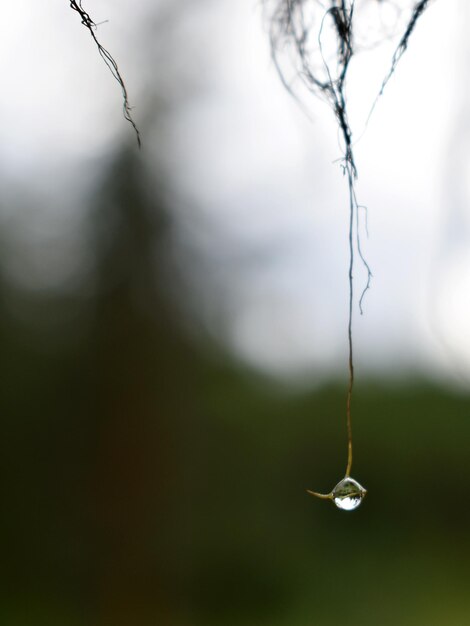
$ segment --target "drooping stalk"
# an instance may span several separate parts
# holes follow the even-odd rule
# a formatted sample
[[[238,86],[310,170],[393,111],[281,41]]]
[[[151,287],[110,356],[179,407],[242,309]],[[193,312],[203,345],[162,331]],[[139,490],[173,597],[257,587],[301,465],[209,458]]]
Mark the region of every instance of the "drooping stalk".
[[[363,299],[370,286],[372,275],[371,269],[362,252],[359,223],[359,209],[363,208],[358,204],[355,187],[357,174],[353,151],[352,132],[348,119],[346,92],[346,83],[351,61],[356,53],[354,35],[357,22],[361,17],[355,10],[355,0],[264,0],[268,6],[275,5],[270,17],[270,36],[273,61],[283,84],[291,95],[302,103],[291,80],[283,68],[282,59],[290,51],[294,69],[294,78],[308,91],[326,101],[336,118],[343,144],[342,169],[347,178],[349,197],[349,228],[348,237],[349,257],[348,278],[349,288],[348,311],[348,368],[349,376],[346,406],[347,444],[347,461],[345,478],[350,478],[353,459],[353,443],[351,410],[354,380],[353,336],[354,282],[355,251],[367,274],[366,284],[358,300],[359,311],[363,314]],[[403,33],[399,38],[390,66],[371,110],[370,116],[408,46],[418,21],[430,4],[432,0],[418,0],[410,3],[410,11]],[[326,29],[336,43],[336,54],[331,58],[325,57],[323,39]],[[332,495],[309,491],[310,494],[325,499],[331,499]],[[392,0],[380,0],[381,7],[389,4]]]

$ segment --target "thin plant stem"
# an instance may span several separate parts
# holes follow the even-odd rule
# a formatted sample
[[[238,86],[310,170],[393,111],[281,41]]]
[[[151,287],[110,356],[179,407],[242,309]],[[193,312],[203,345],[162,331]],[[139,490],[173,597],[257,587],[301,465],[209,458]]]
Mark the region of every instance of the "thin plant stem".
[[[357,173],[353,152],[352,131],[349,124],[346,93],[346,83],[351,61],[357,51],[355,33],[355,26],[360,18],[355,9],[355,0],[272,0],[275,8],[271,18],[270,34],[272,55],[275,66],[287,91],[299,101],[292,82],[285,75],[280,61],[286,50],[292,53],[297,78],[309,92],[325,100],[335,115],[343,145],[342,169],[347,178],[349,195],[349,278],[348,337],[348,364],[349,378],[346,405],[347,439],[347,461],[345,477],[350,477],[353,463],[353,442],[351,409],[354,380],[353,335],[353,313],[354,301],[353,274],[355,259],[355,250],[367,274],[366,284],[358,300],[359,310],[362,316],[364,296],[370,287],[372,276],[371,269],[362,251],[359,209],[364,208],[365,229],[367,234],[367,209],[358,203],[355,188]],[[418,21],[431,3],[431,0],[410,0],[410,14],[392,59],[391,65],[372,107],[367,122],[407,48]],[[335,38],[337,46],[335,56],[324,54],[323,42],[326,33]],[[333,495],[307,491],[312,495],[324,499],[331,499]],[[385,4],[390,0],[381,0]],[[271,4],[271,0],[264,1]]]
[[[323,494],[306,489],[307,493],[318,498],[323,499],[330,499],[330,501],[333,497],[332,493],[328,494]]]
[[[353,316],[354,286],[353,281],[354,257],[354,251],[353,238],[355,210],[354,181],[354,174],[349,164],[347,164],[347,171],[349,188],[350,204],[349,231],[349,271],[348,275],[349,287],[348,335],[348,344],[349,354],[348,358],[349,380],[347,396],[346,416],[347,420],[347,439],[348,445],[347,464],[345,476],[349,477],[351,473],[353,458],[353,448],[352,425],[351,408],[354,379],[353,340],[352,326]]]

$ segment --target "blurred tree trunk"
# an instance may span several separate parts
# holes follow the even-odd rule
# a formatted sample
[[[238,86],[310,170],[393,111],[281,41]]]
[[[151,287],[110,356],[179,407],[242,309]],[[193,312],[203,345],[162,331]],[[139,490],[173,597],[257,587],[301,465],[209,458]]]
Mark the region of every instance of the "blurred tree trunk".
[[[85,365],[90,412],[96,422],[96,446],[90,489],[90,509],[97,563],[98,624],[129,626],[156,622],[171,625],[171,609],[168,605],[173,579],[170,535],[176,526],[171,514],[174,497],[178,442],[175,437],[179,420],[186,421],[192,391],[191,366],[194,356],[178,330],[178,319],[169,307],[167,289],[173,278],[163,270],[164,260],[160,245],[164,242],[166,207],[158,199],[150,204],[143,189],[144,183],[138,162],[131,152],[120,155],[108,173],[93,214],[97,256],[97,294],[94,300],[94,315]]]

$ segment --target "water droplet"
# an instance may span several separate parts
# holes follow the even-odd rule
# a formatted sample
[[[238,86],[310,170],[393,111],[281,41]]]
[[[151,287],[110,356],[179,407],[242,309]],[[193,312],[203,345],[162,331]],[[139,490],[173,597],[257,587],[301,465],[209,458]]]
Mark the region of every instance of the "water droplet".
[[[356,509],[361,503],[367,492],[359,483],[350,477],[346,477],[338,483],[331,493],[331,496],[336,506],[341,509],[350,511]]]

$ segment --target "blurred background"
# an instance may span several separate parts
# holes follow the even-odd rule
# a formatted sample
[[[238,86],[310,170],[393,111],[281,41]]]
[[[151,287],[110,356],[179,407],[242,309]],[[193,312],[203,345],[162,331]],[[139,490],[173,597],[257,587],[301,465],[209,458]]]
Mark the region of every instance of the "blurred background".
[[[369,235],[362,242],[374,275],[362,318],[355,310],[354,327],[357,384],[353,402],[355,453],[353,474],[370,492],[363,505],[352,514],[306,496],[305,488],[328,492],[343,476],[346,460],[348,190],[337,161],[341,154],[334,118],[323,102],[306,100],[310,122],[283,88],[273,68],[263,7],[255,1],[90,0],[85,7],[98,25],[98,36],[120,64],[144,141],[139,153],[131,127],[123,120],[120,93],[76,13],[62,0],[47,6],[28,0],[17,0],[2,8],[0,120],[0,353],[2,433],[2,573],[0,619],[5,626],[335,626],[395,625],[462,626],[470,621],[469,581],[470,369],[470,165],[468,1],[444,0],[431,4],[356,149],[359,201],[367,206]],[[359,56],[348,83],[351,120],[358,137],[391,58],[391,43]],[[357,269],[356,291],[365,276]]]

